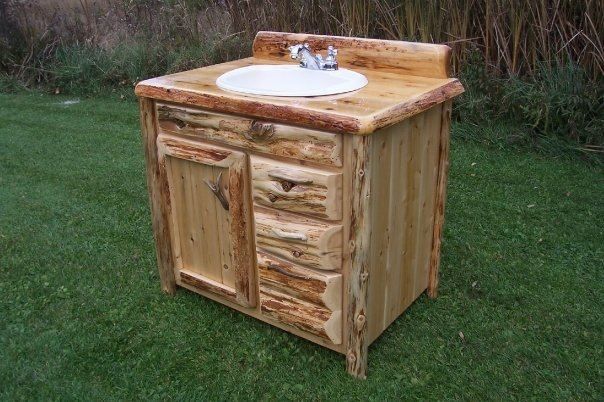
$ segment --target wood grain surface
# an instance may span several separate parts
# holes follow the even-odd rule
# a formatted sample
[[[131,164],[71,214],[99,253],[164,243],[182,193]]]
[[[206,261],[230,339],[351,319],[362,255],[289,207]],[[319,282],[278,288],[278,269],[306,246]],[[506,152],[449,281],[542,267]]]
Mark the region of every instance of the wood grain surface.
[[[252,220],[249,196],[249,181],[247,155],[238,151],[170,135],[162,134],[157,137],[157,146],[160,164],[164,165],[173,158],[164,169],[171,174],[170,184],[165,192],[170,201],[165,204],[172,214],[172,247],[181,271],[180,279],[183,280],[182,269],[198,275],[196,283],[206,278],[209,283],[232,284],[235,301],[243,306],[252,307],[256,302],[256,277],[252,238]],[[214,193],[208,189],[208,179],[218,182],[219,170],[225,173],[224,182],[217,184],[227,199],[228,215]],[[228,235],[221,242],[221,233]],[[182,160],[188,162],[184,164],[176,160]],[[217,288],[209,286],[203,289]],[[226,226],[228,231],[222,230]],[[224,210],[217,213],[220,208]],[[189,285],[194,286],[190,280]]]
[[[176,282],[171,242],[171,219],[169,206],[170,204],[167,178],[165,165],[160,162],[156,143],[158,132],[156,125],[155,105],[153,99],[142,98],[139,100],[141,129],[146,165],[146,174],[153,230],[156,248],[156,254],[162,290],[169,294],[174,294]]]
[[[263,314],[275,320],[298,329],[330,340],[333,344],[337,345],[341,343],[342,326],[341,311],[331,311],[330,309],[295,298],[271,288],[260,286],[260,300],[261,310]]]
[[[352,152],[352,169],[350,173],[352,182],[351,206],[349,220],[350,229],[349,234],[349,244],[351,255],[350,271],[347,278],[348,287],[346,327],[347,325],[347,370],[349,374],[362,379],[366,378],[368,346],[370,342],[367,336],[367,312],[368,290],[370,278],[370,246],[373,226],[371,220],[371,163],[370,158],[372,137],[353,137]]]
[[[340,270],[342,262],[342,225],[327,223],[301,216],[257,207],[255,211],[255,219],[256,241],[258,247],[287,260],[312,268],[324,270]]]
[[[254,119],[222,114],[179,105],[159,104],[157,108],[158,127],[163,132],[178,135],[187,135],[195,138],[220,142],[258,152],[304,160],[335,166],[342,166],[342,135],[292,126],[264,122]]]
[[[258,259],[259,279],[262,286],[273,287],[284,293],[311,303],[317,304],[327,308],[333,311],[342,309],[342,275],[335,273],[309,269],[300,266],[273,256],[268,253],[258,251]]]
[[[338,50],[338,62],[350,68],[357,68],[402,73],[409,75],[437,78],[450,78],[450,70],[451,48],[445,45],[399,41],[319,35],[308,34],[260,31],[257,34],[253,44],[253,57],[271,59],[291,60],[289,46],[296,44],[308,43],[314,52],[324,53],[331,44]]]
[[[135,91],[137,95],[165,101],[196,106],[218,112],[245,116],[330,132],[352,134],[368,134],[408,118],[463,92],[463,87],[457,79],[448,77],[449,56],[447,47],[440,45],[352,38],[309,36],[294,34],[280,34],[259,32],[254,45],[254,57],[229,62],[146,80],[139,83]],[[253,65],[295,63],[283,53],[287,45],[306,39],[320,48],[329,43],[334,43],[341,48],[338,56],[341,68],[347,68],[365,75],[369,81],[366,87],[356,91],[338,95],[300,98],[257,96],[222,90],[216,86],[216,79],[222,74],[237,68]]]
[[[332,220],[342,219],[342,174],[315,168],[298,166],[293,164],[285,163],[251,155],[251,170],[253,199],[256,204]]]

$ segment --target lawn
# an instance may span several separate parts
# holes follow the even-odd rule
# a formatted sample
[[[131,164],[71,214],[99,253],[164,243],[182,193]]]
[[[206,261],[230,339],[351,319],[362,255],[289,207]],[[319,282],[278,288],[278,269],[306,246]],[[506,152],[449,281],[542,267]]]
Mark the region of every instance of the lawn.
[[[458,140],[453,140],[443,253],[440,298],[432,301],[423,296],[370,347],[368,380],[360,382],[346,375],[344,357],[181,289],[173,298],[160,292],[151,231],[136,103],[128,101],[89,98],[70,105],[67,97],[25,94],[0,96],[0,400],[75,399],[82,400],[135,399],[207,400],[224,399],[458,399],[602,399],[604,392],[604,170],[575,160],[559,160],[517,150],[500,150]]]

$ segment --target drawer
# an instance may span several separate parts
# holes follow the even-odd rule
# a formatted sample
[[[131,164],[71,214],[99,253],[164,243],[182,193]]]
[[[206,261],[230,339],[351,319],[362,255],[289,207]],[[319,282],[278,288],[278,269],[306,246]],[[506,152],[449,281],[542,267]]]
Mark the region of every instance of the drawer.
[[[330,220],[339,220],[342,216],[342,174],[305,166],[299,166],[276,161],[256,156],[251,156],[252,188],[254,201],[259,205],[267,206],[291,212],[295,212],[319,217]]]
[[[334,311],[341,310],[342,306],[342,275],[334,272],[324,272],[308,269],[271,255],[262,251],[258,251],[258,269],[261,287],[272,287],[293,297],[312,303],[316,304]]]
[[[160,131],[175,134],[194,136],[203,139],[226,143],[230,145],[260,152],[336,166],[342,166],[342,138],[340,134],[331,133],[260,121],[243,117],[216,113],[194,108],[159,103],[157,107],[157,117]]]
[[[310,218],[294,215],[273,210],[263,209],[257,207],[255,213],[256,243],[258,247],[277,256],[308,267],[324,270],[340,270],[342,262],[342,226],[318,221]]]
[[[340,344],[342,340],[342,278],[340,274],[330,273],[322,273],[303,268],[260,252],[258,256],[258,261],[260,284],[260,302],[262,314],[276,321],[329,340],[334,344]]]
[[[342,316],[341,311],[334,312],[324,308],[292,298],[282,293],[260,287],[260,296],[261,310],[263,314],[279,322],[321,337],[330,340],[333,344],[338,345],[342,342]]]

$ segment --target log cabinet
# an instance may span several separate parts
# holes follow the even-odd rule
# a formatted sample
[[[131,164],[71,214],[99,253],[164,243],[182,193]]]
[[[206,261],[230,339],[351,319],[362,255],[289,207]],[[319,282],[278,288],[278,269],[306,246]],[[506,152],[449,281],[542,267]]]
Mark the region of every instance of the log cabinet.
[[[345,355],[349,374],[365,378],[368,347],[424,290],[433,298],[437,293],[440,246],[443,226],[452,97],[464,92],[459,80],[449,77],[450,48],[440,45],[259,31],[253,45],[253,57],[147,80],[137,84],[153,225],[162,290],[172,294],[178,285]],[[292,63],[287,47],[304,41],[321,51],[334,44],[339,50],[340,65],[366,75],[369,85],[355,92],[314,98],[287,98],[252,96],[220,90],[214,82],[220,74],[245,65]]]

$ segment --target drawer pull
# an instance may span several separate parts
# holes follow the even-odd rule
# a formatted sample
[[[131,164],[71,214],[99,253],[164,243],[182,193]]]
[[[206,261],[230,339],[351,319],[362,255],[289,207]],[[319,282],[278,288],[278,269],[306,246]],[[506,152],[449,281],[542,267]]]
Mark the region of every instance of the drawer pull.
[[[224,209],[227,211],[229,210],[229,203],[225,196],[224,195],[220,186],[222,172],[220,172],[215,182],[212,182],[208,180],[204,180],[205,183],[210,189],[218,199]]]
[[[280,169],[275,169],[268,172],[268,176],[273,179],[285,181],[298,185],[309,185],[313,183],[313,180],[303,176],[297,176]]]
[[[300,274],[293,273],[286,270],[277,265],[268,262],[267,267],[268,269],[282,274],[291,277],[298,279],[309,280],[310,278],[304,275]]]
[[[297,240],[306,242],[308,239],[307,235],[303,233],[299,233],[287,232],[280,229],[274,228],[272,228],[272,232],[278,237],[283,239],[292,240]]]
[[[245,138],[252,141],[260,142],[265,141],[269,139],[274,135],[275,129],[273,124],[253,121],[249,130],[244,133]]]

